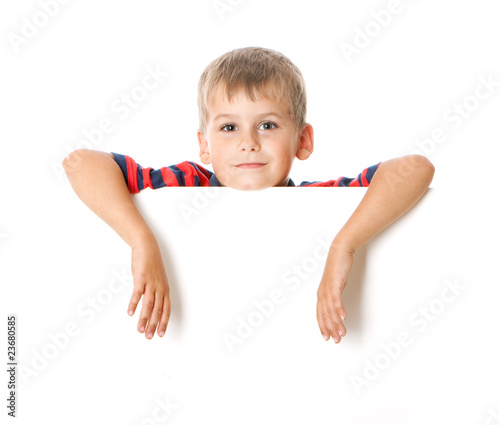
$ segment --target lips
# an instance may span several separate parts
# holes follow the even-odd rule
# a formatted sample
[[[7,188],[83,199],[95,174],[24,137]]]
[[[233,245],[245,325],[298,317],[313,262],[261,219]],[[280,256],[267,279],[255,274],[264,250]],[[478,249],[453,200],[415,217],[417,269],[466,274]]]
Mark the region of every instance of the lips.
[[[243,163],[236,166],[239,168],[259,168],[267,164],[263,163]]]

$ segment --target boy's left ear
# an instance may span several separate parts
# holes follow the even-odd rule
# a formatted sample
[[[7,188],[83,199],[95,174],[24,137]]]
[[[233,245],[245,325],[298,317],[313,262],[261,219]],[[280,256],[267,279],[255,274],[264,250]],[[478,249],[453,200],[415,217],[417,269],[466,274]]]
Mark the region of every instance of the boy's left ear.
[[[314,133],[312,125],[306,123],[299,137],[299,144],[297,150],[296,157],[300,160],[305,160],[312,154],[314,147]]]
[[[211,163],[210,154],[209,150],[208,143],[203,133],[199,130],[198,129],[197,135],[199,143],[200,151],[200,158],[201,162],[205,164],[209,164]]]

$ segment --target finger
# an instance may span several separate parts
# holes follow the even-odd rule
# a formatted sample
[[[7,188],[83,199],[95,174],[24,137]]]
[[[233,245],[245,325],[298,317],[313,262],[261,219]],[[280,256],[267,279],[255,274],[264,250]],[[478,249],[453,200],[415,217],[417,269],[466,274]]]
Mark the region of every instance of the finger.
[[[339,317],[340,320],[338,320],[337,328],[338,328],[341,338],[342,337],[346,336],[347,331],[345,326],[343,322],[345,320],[341,317],[346,317],[345,310],[343,310],[343,308],[339,310],[337,310]]]
[[[345,336],[345,327],[343,330],[343,326],[341,322],[339,321],[336,322],[332,320],[333,324],[333,328],[331,334],[336,343],[340,343],[342,336]]]
[[[142,307],[140,317],[138,324],[138,328],[139,332],[144,332],[148,321],[151,316],[151,313],[153,309],[155,300],[154,295],[150,292],[146,291],[145,295],[144,295],[142,303]]]
[[[337,331],[338,329],[339,334],[341,337],[345,337],[347,332],[346,328],[345,327],[342,322],[339,322],[337,326]]]
[[[328,325],[331,335],[335,342],[335,343],[339,343],[341,341],[341,337],[345,335],[345,328],[343,325],[339,315],[335,312],[330,310],[328,312],[329,321],[329,325]]]
[[[323,338],[326,340],[328,340],[330,336],[330,332],[329,331],[322,316],[318,316],[317,319],[320,330],[321,333]]]
[[[331,320],[329,326],[329,327],[332,332],[331,336],[339,342],[340,342],[341,337],[346,335],[346,330],[343,321],[346,317],[346,313],[343,305],[340,292],[336,291],[325,296],[323,300],[323,308],[328,314]]]
[[[332,301],[335,311],[336,314],[342,322],[345,320],[347,316],[346,312],[344,308],[342,300],[340,296],[333,296]]]
[[[332,336],[333,338],[333,324],[330,315],[323,304],[321,302],[318,307],[317,316],[318,322],[323,338],[327,340]]]
[[[163,298],[155,294],[155,302],[149,322],[147,326],[147,331],[145,332],[146,338],[151,339],[153,338],[156,328],[162,314],[162,310]]]
[[[320,329],[323,339],[326,341],[328,341],[331,335],[330,334],[330,333],[324,324],[323,323],[320,325]]]
[[[341,299],[342,298],[338,297],[333,300],[334,306],[334,313],[332,319],[338,332],[341,337],[346,335],[346,329],[343,323],[344,319],[345,321],[346,313]]]
[[[144,292],[145,284],[143,283],[135,283],[134,286],[133,292],[127,310],[129,315],[132,316],[135,312],[138,304]]]
[[[160,322],[158,328],[158,335],[161,337],[165,334],[167,327],[170,315],[170,300],[168,295],[164,297],[163,304],[162,312]]]
[[[328,316],[326,315],[322,315],[320,321],[320,328],[323,338],[327,341],[331,336],[337,343],[338,339],[338,336],[336,336],[336,333],[332,324]]]
[[[331,303],[322,303],[320,310],[320,317],[324,328],[326,332],[322,334],[324,335],[331,336],[336,343],[340,342],[342,334],[345,335],[341,321],[340,316],[336,314],[335,309]],[[341,332],[338,331],[341,330]]]

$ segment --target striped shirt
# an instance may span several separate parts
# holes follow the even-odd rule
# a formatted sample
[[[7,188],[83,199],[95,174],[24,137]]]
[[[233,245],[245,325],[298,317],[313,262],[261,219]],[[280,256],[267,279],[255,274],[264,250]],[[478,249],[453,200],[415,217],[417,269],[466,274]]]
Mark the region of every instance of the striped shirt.
[[[174,165],[162,167],[158,169],[154,169],[150,167],[143,167],[129,156],[112,152],[114,159],[120,167],[130,193],[137,193],[146,188],[156,189],[169,186],[221,186],[221,185],[213,172],[196,163],[189,161],[185,161]],[[335,180],[329,180],[324,182],[316,181],[310,182],[304,181],[297,187],[368,187],[371,180],[381,162],[364,169],[356,178],[340,177]],[[295,187],[293,180],[289,177],[288,187]]]

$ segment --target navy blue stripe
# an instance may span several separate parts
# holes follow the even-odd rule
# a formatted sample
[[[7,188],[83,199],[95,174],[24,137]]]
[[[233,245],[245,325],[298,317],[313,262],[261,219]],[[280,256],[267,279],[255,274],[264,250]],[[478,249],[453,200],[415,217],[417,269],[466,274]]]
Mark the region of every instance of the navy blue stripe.
[[[155,169],[150,172],[151,182],[154,190],[155,189],[163,187],[166,187],[166,184],[163,178],[161,171],[161,169]]]
[[[125,180],[125,182],[128,188],[128,175],[127,170],[126,159],[124,155],[112,152],[111,152],[113,156],[115,161],[119,166],[121,170]]]
[[[338,186],[341,187],[349,187],[350,183],[354,180],[354,178],[342,177],[340,181]]]
[[[209,186],[217,186],[221,187],[221,185],[216,176],[213,172],[212,174],[209,181]]]
[[[140,191],[144,189],[143,175],[142,166],[141,167],[138,163],[137,166],[137,182],[138,190]]]
[[[377,170],[378,164],[376,164],[367,168],[366,178],[369,183],[370,183],[373,177],[373,176]]]
[[[178,182],[179,186],[185,186],[184,173],[184,172],[174,165],[173,165],[169,167],[171,169],[175,176]]]

